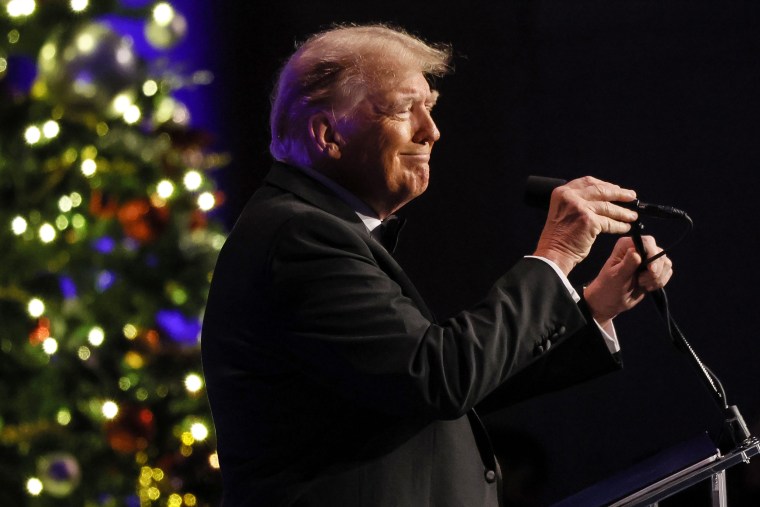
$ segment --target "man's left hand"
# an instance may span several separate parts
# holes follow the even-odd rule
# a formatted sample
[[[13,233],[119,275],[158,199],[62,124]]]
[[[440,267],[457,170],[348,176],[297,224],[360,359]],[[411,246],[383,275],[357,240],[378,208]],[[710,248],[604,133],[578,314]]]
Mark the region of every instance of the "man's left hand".
[[[641,257],[636,251],[632,238],[623,236],[617,242],[611,255],[597,276],[584,290],[584,297],[594,318],[601,326],[605,326],[615,316],[636,306],[644,297],[646,293],[661,288],[667,284],[673,274],[672,263],[668,256],[663,256],[648,264],[644,270],[638,271],[642,261]],[[661,251],[652,236],[643,236],[642,239],[646,250],[651,257]]]

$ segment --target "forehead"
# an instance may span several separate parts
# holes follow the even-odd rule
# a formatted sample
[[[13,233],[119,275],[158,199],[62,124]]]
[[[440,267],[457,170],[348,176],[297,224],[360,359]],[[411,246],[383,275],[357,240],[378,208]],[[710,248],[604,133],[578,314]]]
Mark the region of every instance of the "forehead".
[[[389,77],[380,81],[368,94],[371,98],[376,99],[395,101],[404,101],[408,100],[428,102],[435,102],[438,95],[437,91],[431,90],[426,78],[422,73],[419,72],[400,77]]]

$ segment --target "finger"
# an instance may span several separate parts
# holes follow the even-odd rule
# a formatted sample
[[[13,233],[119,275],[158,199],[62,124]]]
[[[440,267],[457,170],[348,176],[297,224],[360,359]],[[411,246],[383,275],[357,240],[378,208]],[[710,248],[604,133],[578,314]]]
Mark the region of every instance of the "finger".
[[[635,274],[641,262],[641,258],[634,248],[629,248],[626,252],[619,265],[618,266],[620,277],[624,279],[631,279]]]
[[[665,286],[671,278],[673,274],[672,262],[667,258],[663,256],[661,265],[656,275],[651,272],[647,271],[644,272],[639,276],[637,281],[640,287],[641,287],[648,291],[656,290]]]
[[[597,215],[606,217],[623,222],[632,222],[638,219],[638,215],[636,212],[607,201],[596,201],[590,203],[592,209]]]
[[[607,217],[599,217],[600,221],[600,232],[608,233],[613,234],[624,234],[629,232],[632,226],[628,223],[615,220],[611,219]]]
[[[590,176],[586,176],[570,182],[568,186],[578,190],[584,199],[594,201],[620,201],[627,202],[636,199],[636,192],[619,186]]]

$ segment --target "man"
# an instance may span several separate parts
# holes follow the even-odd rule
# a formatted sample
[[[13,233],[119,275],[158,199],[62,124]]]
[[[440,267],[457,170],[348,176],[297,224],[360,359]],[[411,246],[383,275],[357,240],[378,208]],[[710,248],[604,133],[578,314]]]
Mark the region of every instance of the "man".
[[[271,152],[278,161],[244,210],[221,253],[213,279],[203,330],[203,357],[209,397],[216,423],[226,505],[377,506],[497,506],[499,469],[473,407],[488,396],[532,394],[589,378],[617,367],[617,344],[611,319],[641,301],[644,292],[666,284],[673,270],[665,256],[638,272],[641,261],[629,239],[621,239],[597,278],[585,290],[582,301],[565,276],[587,255],[598,233],[626,233],[637,214],[611,203],[635,199],[634,192],[589,177],[573,181],[553,192],[549,215],[535,252],[507,271],[481,303],[445,322],[435,323],[424,302],[392,256],[373,235],[399,208],[424,192],[428,184],[430,153],[440,134],[430,114],[437,98],[426,78],[447,73],[450,50],[430,46],[402,32],[379,26],[340,27],[312,37],[298,49],[282,69],[273,100]],[[658,251],[652,238],[645,238],[650,252]]]

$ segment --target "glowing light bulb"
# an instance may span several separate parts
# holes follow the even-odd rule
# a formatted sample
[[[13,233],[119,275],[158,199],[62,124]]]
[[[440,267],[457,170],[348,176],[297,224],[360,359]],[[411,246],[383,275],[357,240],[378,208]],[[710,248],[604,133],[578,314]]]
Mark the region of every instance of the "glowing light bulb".
[[[13,18],[25,16],[29,16],[34,13],[36,8],[36,4],[34,0],[11,0],[6,4],[6,9],[9,16]]]
[[[42,134],[39,128],[35,126],[29,126],[25,131],[24,136],[25,140],[29,145],[33,145],[39,142],[41,138]]]
[[[97,169],[97,163],[92,159],[84,159],[81,164],[81,171],[86,177],[90,177],[94,175]]]
[[[201,441],[205,440],[208,436],[208,429],[203,423],[197,422],[191,426],[190,431],[191,434],[196,441]]]
[[[183,183],[187,190],[192,191],[198,190],[202,184],[203,180],[202,175],[198,171],[194,170],[190,170],[185,174],[183,179]]]
[[[112,107],[115,112],[122,115],[126,112],[129,107],[133,105],[132,100],[128,94],[121,93],[114,98],[112,102]]]
[[[58,349],[58,343],[56,339],[52,337],[47,337],[42,343],[42,348],[45,353],[49,355],[52,355],[56,353]]]
[[[156,190],[158,195],[163,199],[167,199],[173,195],[175,189],[174,185],[171,181],[167,180],[163,180],[158,183]]]
[[[71,414],[69,410],[65,408],[61,408],[58,412],[56,416],[56,420],[60,425],[64,426],[68,425],[71,421]]]
[[[88,334],[88,340],[93,346],[97,347],[101,345],[104,341],[105,336],[104,331],[101,327],[95,326],[90,331]]]
[[[102,413],[106,418],[110,420],[115,418],[118,413],[119,409],[118,405],[114,402],[109,400],[103,403],[102,408]]]
[[[55,238],[57,234],[55,229],[52,225],[48,223],[44,223],[39,230],[39,237],[43,243],[48,243],[52,242]]]
[[[158,91],[158,83],[154,80],[150,79],[150,80],[145,81],[142,88],[143,94],[148,97],[154,96]]]
[[[88,360],[91,356],[91,352],[89,348],[85,346],[80,346],[77,351],[77,356],[83,361],[84,361]]]
[[[72,192],[74,193],[70,194],[71,202],[73,207],[77,207],[81,205],[82,203],[82,195],[77,192]]]
[[[73,202],[71,197],[65,195],[60,198],[58,202],[58,206],[61,212],[70,212],[73,207]]]
[[[123,333],[126,338],[130,340],[136,339],[138,332],[137,328],[134,325],[130,324],[126,324],[123,328]]]
[[[173,8],[169,3],[165,2],[161,2],[156,5],[153,10],[152,14],[154,19],[159,26],[168,26],[171,22],[175,16],[175,12]]]
[[[43,134],[47,139],[51,139],[55,137],[59,134],[60,130],[60,126],[57,122],[53,120],[48,120],[43,126],[42,130]]]
[[[41,299],[36,298],[32,298],[29,302],[27,306],[27,310],[31,317],[37,318],[43,315],[45,311],[45,306]]]
[[[55,223],[57,228],[61,231],[65,230],[69,225],[69,220],[63,215],[59,215],[56,219]]]
[[[55,46],[52,42],[48,42],[41,47],[40,54],[41,58],[45,60],[54,60],[57,50]]]
[[[208,211],[212,209],[215,205],[215,199],[213,194],[209,192],[204,192],[198,196],[197,203],[200,209],[204,211]]]
[[[27,480],[26,484],[26,488],[29,494],[33,496],[37,496],[40,495],[43,489],[43,485],[40,479],[35,477],[32,477]]]
[[[72,218],[71,222],[74,227],[74,228],[79,229],[84,228],[86,225],[86,219],[80,214],[75,214]]]
[[[203,380],[198,374],[192,373],[187,375],[184,382],[187,390],[192,393],[195,393],[199,391],[203,388]]]
[[[96,45],[96,41],[92,33],[86,32],[78,36],[76,40],[76,45],[78,50],[83,54],[87,54],[91,53],[94,49]]]
[[[141,117],[141,112],[138,106],[134,105],[130,105],[125,111],[123,115],[123,118],[126,123],[131,124],[137,123]]]
[[[70,2],[70,6],[73,12],[81,12],[85,10],[88,6],[90,1],[86,0],[71,0]]]
[[[11,222],[11,229],[15,235],[20,235],[27,231],[28,227],[28,222],[24,218],[20,216],[16,216]]]

